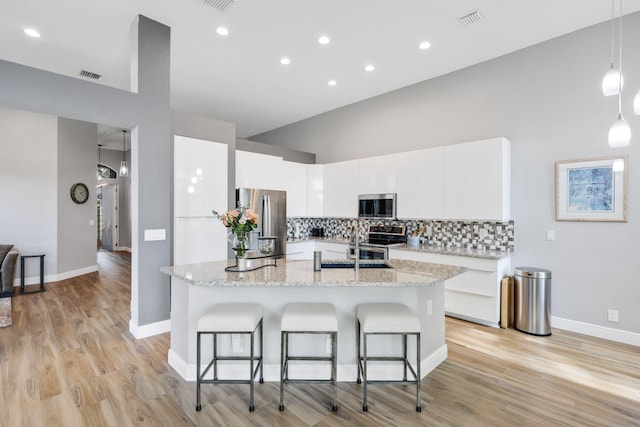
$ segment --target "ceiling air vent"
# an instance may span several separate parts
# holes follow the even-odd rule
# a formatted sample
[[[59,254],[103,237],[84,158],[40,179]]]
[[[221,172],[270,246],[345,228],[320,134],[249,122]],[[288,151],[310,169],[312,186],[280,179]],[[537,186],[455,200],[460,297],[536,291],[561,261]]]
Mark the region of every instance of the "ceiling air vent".
[[[461,24],[465,25],[469,25],[474,24],[481,22],[484,18],[483,17],[478,10],[474,11],[459,17],[458,20]]]
[[[200,0],[204,3],[215,8],[216,9],[222,12],[223,11],[234,3],[234,0]]]
[[[99,74],[85,70],[82,70],[80,73],[81,76],[84,77],[97,80],[101,78],[101,74]]]

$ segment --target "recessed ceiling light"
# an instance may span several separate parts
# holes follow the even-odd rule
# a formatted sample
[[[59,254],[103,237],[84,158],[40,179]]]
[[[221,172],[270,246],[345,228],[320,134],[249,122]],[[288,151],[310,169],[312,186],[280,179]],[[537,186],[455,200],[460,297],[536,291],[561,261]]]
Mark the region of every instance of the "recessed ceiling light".
[[[431,47],[431,43],[427,41],[424,41],[419,44],[419,48],[423,50],[429,49]]]
[[[336,86],[337,82],[334,80],[330,80],[328,83],[329,86]]]
[[[292,62],[291,61],[288,57],[283,57],[280,59],[280,63],[283,65],[288,65]]]
[[[330,42],[330,38],[326,36],[322,36],[318,38],[318,43],[325,45],[329,43]]]
[[[220,26],[216,28],[216,33],[222,36],[226,36],[229,34],[229,30],[226,27]]]
[[[24,28],[24,33],[30,36],[31,37],[37,38],[41,37],[40,33],[36,30],[31,28],[26,28],[25,30]]]
[[[364,67],[365,71],[370,72],[375,70],[375,66],[371,64],[369,64]]]

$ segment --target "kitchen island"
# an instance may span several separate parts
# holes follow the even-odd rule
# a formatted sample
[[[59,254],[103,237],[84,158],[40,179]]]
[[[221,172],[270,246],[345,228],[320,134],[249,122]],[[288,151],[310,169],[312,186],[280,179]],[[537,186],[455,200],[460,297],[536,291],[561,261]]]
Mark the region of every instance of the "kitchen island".
[[[338,317],[338,381],[356,381],[355,312],[358,304],[373,302],[396,302],[405,304],[418,314],[422,327],[421,354],[421,372],[425,375],[447,358],[444,330],[444,281],[466,271],[461,267],[402,260],[385,261],[391,268],[354,269],[336,268],[313,271],[313,261],[279,259],[276,264],[245,272],[226,272],[225,267],[235,264],[235,260],[203,263],[162,268],[162,272],[171,276],[171,346],[168,357],[169,364],[187,381],[196,381],[196,330],[198,319],[212,306],[219,303],[238,302],[255,302],[264,306],[264,376],[266,381],[278,381],[280,350],[280,315],[285,304],[296,302],[325,302],[335,305]],[[331,352],[323,335],[294,337],[290,342],[292,354],[305,355]],[[400,337],[381,336],[371,340],[370,355],[397,355],[400,348]],[[309,364],[297,364],[290,367],[291,376],[319,377],[328,375],[328,366]],[[222,351],[239,355],[247,355],[249,344],[238,337],[223,337],[219,343]],[[378,365],[370,364],[370,377],[382,379],[397,378],[401,373],[401,367],[383,363]],[[242,378],[247,376],[245,365],[230,362],[220,367],[220,378]],[[274,263],[273,259],[248,260],[248,268],[259,267],[263,263]],[[212,344],[204,341],[202,349],[209,349],[209,354],[204,353],[203,360],[210,356]],[[410,339],[409,355],[413,352]]]

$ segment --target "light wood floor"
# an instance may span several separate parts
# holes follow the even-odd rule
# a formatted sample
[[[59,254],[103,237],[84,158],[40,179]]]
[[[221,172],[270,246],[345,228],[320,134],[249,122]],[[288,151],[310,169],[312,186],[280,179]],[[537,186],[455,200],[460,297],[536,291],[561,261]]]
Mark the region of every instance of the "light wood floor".
[[[361,413],[361,387],[352,383],[339,384],[339,413],[333,414],[329,408],[330,386],[291,385],[287,389],[284,412],[278,412],[278,388],[276,383],[256,384],[256,411],[247,412],[247,385],[203,386],[203,407],[201,412],[195,412],[195,385],[182,380],[166,363],[169,340],[168,334],[135,341],[128,331],[130,292],[129,282],[130,262],[127,254],[100,252],[99,257],[100,272],[47,285],[47,292],[28,295],[13,294],[13,326],[0,331],[0,426],[65,426],[353,426],[623,426],[640,425],[640,349],[558,330],[550,337],[534,337],[512,330],[498,330],[451,319],[446,320],[449,358],[423,380],[423,413],[415,413],[412,386],[370,386],[369,413]]]

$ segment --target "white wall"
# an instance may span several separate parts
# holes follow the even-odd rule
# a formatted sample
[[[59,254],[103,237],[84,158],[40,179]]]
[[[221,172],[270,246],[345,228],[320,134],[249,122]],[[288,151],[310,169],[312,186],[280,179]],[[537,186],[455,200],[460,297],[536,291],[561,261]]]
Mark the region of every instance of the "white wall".
[[[0,191],[0,242],[7,244],[13,244],[23,253],[31,251],[42,251],[45,255],[45,276],[56,274],[58,261],[57,244],[57,118],[51,116],[0,107]],[[25,266],[26,276],[39,279],[39,266],[37,260],[27,261]],[[16,274],[19,278],[19,262]]]
[[[601,96],[601,80],[610,65],[610,23],[604,23],[435,79],[405,88],[336,110],[250,138],[254,140],[316,153],[318,163],[322,163],[503,136],[512,141],[512,213],[516,228],[513,267],[528,266],[547,268],[552,271],[552,315],[578,322],[640,333],[640,291],[637,264],[640,233],[640,199],[638,151],[640,147],[640,117],[633,115],[632,106],[633,97],[640,86],[640,13],[625,17],[624,41],[625,93],[623,99],[623,113],[632,128],[632,143],[628,149],[609,149],[607,143],[607,132],[617,114],[617,98]],[[629,154],[629,221],[625,223],[600,223],[556,222],[554,214],[555,192],[554,163],[559,160],[600,157]],[[607,322],[608,308],[620,310],[620,323]],[[546,230],[555,230],[556,241],[546,241]]]
[[[60,278],[71,277],[97,270],[96,241],[96,174],[97,152],[96,148],[97,132],[97,124],[61,118],[58,121],[58,163],[57,174],[58,178],[57,193],[58,220],[57,235],[58,259],[57,272]],[[70,199],[70,187],[76,183],[84,183],[89,188],[89,200],[83,204],[77,204]]]

